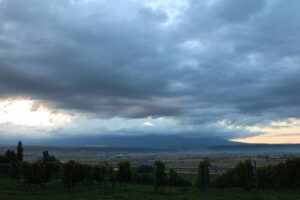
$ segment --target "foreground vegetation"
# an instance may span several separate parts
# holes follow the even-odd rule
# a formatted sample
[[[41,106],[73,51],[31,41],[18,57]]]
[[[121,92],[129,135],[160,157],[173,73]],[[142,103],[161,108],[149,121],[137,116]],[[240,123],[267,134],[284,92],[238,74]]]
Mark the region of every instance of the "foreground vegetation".
[[[49,182],[43,187],[37,185],[25,186],[20,181],[14,181],[4,178],[0,178],[0,199],[7,200],[42,200],[68,200],[70,199],[75,200],[90,199],[95,200],[99,199],[110,200],[121,200],[125,199],[132,200],[197,200],[201,199],[220,200],[300,200],[300,190],[252,190],[246,191],[243,189],[238,188],[224,189],[208,189],[207,193],[200,191],[195,187],[166,187],[164,193],[160,192],[155,193],[153,187],[133,184],[129,185],[126,192],[118,184],[114,190],[106,191],[103,190],[103,185],[94,183],[91,187],[88,187],[83,184],[78,184],[72,188],[68,189],[61,184],[56,182]]]
[[[222,174],[212,176],[209,172],[210,166],[209,160],[205,159],[199,163],[198,171],[196,175],[190,174],[178,174],[174,169],[166,170],[164,163],[158,160],[151,165],[142,165],[136,168],[132,168],[130,162],[124,161],[119,162],[115,168],[106,163],[99,165],[91,165],[83,164],[70,160],[64,164],[46,151],[42,152],[42,157],[33,162],[29,163],[23,161],[23,150],[22,143],[19,141],[16,154],[14,150],[7,150],[5,154],[0,156],[0,199],[102,199],[178,199],[182,200],[187,199],[257,199],[300,199],[300,159],[294,159],[283,162],[273,166],[257,168],[255,162],[248,160],[239,163],[232,169]]]

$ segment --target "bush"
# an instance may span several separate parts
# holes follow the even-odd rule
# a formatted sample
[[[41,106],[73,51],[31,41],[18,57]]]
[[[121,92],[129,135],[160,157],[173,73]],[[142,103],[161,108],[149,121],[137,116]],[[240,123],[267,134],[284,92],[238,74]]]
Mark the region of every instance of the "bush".
[[[11,168],[10,164],[4,163],[0,163],[0,176],[4,176],[7,177],[10,172],[10,166]]]
[[[10,165],[9,170],[9,174],[11,179],[19,179],[21,174],[21,164],[18,162],[11,162]]]
[[[239,187],[247,189],[249,189],[253,188],[255,184],[254,169],[251,163],[251,160],[247,160],[243,162],[239,162],[235,167],[235,168],[228,171],[216,178],[216,179],[213,184],[216,187],[224,188],[227,187]]]
[[[153,173],[154,169],[153,166],[149,165],[140,165],[137,169],[137,173]]]
[[[43,162],[37,161],[33,163],[31,163],[23,162],[22,167],[22,172],[24,179],[24,183],[28,185],[33,184],[42,185],[47,182],[47,178],[45,176],[45,170],[42,163]]]
[[[100,183],[104,181],[104,177],[106,172],[106,170],[104,166],[94,166],[93,169],[93,174],[94,180]]]
[[[178,176],[177,179],[175,186],[184,186],[184,187],[188,186],[192,186],[192,183],[189,181],[180,176]]]
[[[7,163],[13,162],[17,162],[17,153],[16,155],[15,151],[8,149],[5,154],[5,159]]]
[[[62,181],[65,186],[69,188],[74,186],[75,184],[83,181],[85,176],[84,175],[84,169],[82,165],[74,161],[70,160],[70,161],[66,163],[63,165],[62,174]]]
[[[299,188],[300,186],[300,158],[295,158],[297,159],[291,159],[273,166],[264,167],[257,170],[258,184],[261,188]]]
[[[152,173],[141,173],[135,172],[137,173],[134,173],[133,177],[133,181],[136,183],[146,185],[152,185],[154,184],[154,180],[153,175]]]

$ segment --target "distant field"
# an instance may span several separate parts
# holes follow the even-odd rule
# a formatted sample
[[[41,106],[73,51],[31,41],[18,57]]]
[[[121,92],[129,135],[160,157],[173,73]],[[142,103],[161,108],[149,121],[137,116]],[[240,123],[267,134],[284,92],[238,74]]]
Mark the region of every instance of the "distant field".
[[[240,149],[233,151],[228,147],[224,149],[220,147],[215,150],[200,149],[192,150],[187,149],[177,150],[150,149],[144,148],[113,148],[107,147],[103,148],[97,147],[56,147],[34,146],[24,146],[24,160],[31,162],[41,157],[44,150],[49,150],[50,154],[58,158],[63,162],[67,162],[70,158],[81,163],[94,165],[98,165],[107,160],[113,167],[116,167],[118,162],[122,160],[130,161],[133,168],[144,164],[152,166],[155,160],[162,160],[165,164],[167,169],[171,168],[175,169],[178,173],[196,173],[199,162],[205,157],[209,157],[211,164],[211,173],[216,174],[224,172],[232,168],[240,161],[249,158],[256,161],[258,167],[269,165],[273,165],[292,157],[296,157],[300,154],[275,154],[271,153],[265,154],[242,154],[238,153]],[[0,146],[0,154],[4,154],[7,149],[14,149],[15,147]],[[229,148],[229,154],[224,153]],[[203,154],[205,153],[210,153],[207,155]]]
[[[196,173],[197,171],[198,165],[201,160],[203,160],[203,157],[199,157],[195,156],[194,157],[186,156],[171,156],[151,157],[147,157],[149,156],[135,158],[133,157],[120,157],[116,158],[112,157],[104,158],[87,158],[83,156],[71,159],[81,163],[95,165],[103,164],[104,161],[108,161],[112,166],[116,167],[119,162],[123,160],[130,161],[133,167],[137,167],[143,164],[149,165],[153,165],[155,160],[160,160],[164,162],[167,170],[171,168],[175,169],[179,173]],[[217,157],[209,158],[211,163],[211,167],[210,171],[212,174],[216,174],[224,172],[232,168],[239,162],[249,158],[249,156],[245,156],[235,157]],[[251,159],[256,161],[258,167],[277,164],[278,163],[284,161],[290,157],[270,158],[272,159],[261,158],[256,156],[252,156]],[[30,162],[35,161],[37,157],[25,157],[24,160]],[[71,158],[69,157],[59,159],[63,162],[66,162]]]
[[[149,156],[135,158],[133,157],[122,157],[116,158],[112,157],[104,158],[87,158],[83,156],[71,159],[80,163],[94,165],[100,165],[107,161],[111,166],[116,167],[119,162],[123,160],[130,161],[133,168],[139,166],[143,164],[148,165],[153,165],[155,160],[162,160],[165,164],[167,170],[171,168],[176,170],[179,173],[190,173],[195,174],[197,171],[198,165],[201,160],[203,160],[203,157],[199,157],[195,156],[193,157],[185,156],[171,156],[151,157],[147,157]],[[209,158],[211,163],[211,168],[210,170],[211,174],[218,174],[226,171],[232,168],[239,162],[249,158],[249,156],[241,156],[239,157],[219,157]],[[258,167],[277,164],[278,163],[284,161],[290,157],[270,158],[272,159],[261,158],[256,156],[252,156],[251,159],[256,161]],[[24,159],[25,161],[34,162],[38,157],[31,157],[25,156]],[[59,158],[61,162],[69,162],[70,157]]]
[[[100,184],[94,184],[89,188],[86,186],[79,184],[70,190],[66,189],[59,183],[55,183],[53,182],[48,184],[43,187],[39,186],[23,186],[20,182],[2,178],[0,181],[0,200],[40,200],[44,199],[59,200],[78,200],[89,199],[98,200],[96,199],[115,200],[125,199],[132,200],[197,200],[201,199],[218,200],[300,200],[300,190],[257,190],[247,191],[240,189],[210,189],[207,194],[198,190],[194,187],[167,187],[164,193],[155,193],[153,187],[149,186],[134,185],[130,185],[127,192],[125,192],[117,185],[113,192],[111,189],[105,193]]]

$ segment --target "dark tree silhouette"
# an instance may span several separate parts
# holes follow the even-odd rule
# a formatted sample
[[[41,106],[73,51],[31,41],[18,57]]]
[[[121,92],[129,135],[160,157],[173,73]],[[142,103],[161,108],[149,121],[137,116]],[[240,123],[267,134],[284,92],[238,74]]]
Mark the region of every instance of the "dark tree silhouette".
[[[131,172],[130,163],[127,161],[123,161],[118,163],[118,179],[121,184],[123,184],[124,190],[126,191],[127,184],[131,181]]]
[[[209,185],[209,180],[210,182],[209,175],[209,171],[210,163],[208,159],[205,159],[199,163],[197,175],[197,180],[196,185],[197,183],[198,188],[202,189],[206,191]]]
[[[103,177],[103,185],[104,193],[106,194],[108,191],[108,186],[107,188],[109,179],[110,173],[109,175],[110,169],[110,167],[107,161],[105,163],[104,161],[103,167],[104,171],[103,172],[104,176]]]
[[[137,168],[137,172],[140,173],[153,173],[154,169],[153,166],[149,165],[141,165]]]
[[[42,160],[44,163],[49,162],[54,162],[58,161],[54,156],[50,155],[48,151],[46,149],[43,153]]]
[[[15,152],[15,151],[8,149],[5,154],[5,158],[7,163],[16,162],[17,160],[17,156]]]
[[[104,180],[105,171],[105,167],[103,166],[94,166],[93,169],[93,174],[94,180],[100,183],[102,183]]]
[[[72,160],[71,160],[63,165],[62,174],[62,181],[64,185],[68,188],[70,188],[76,184],[76,183],[81,182],[84,180],[85,180],[85,176],[84,169],[83,165]]]
[[[112,190],[116,189],[115,188],[115,187],[117,180],[117,176],[116,172],[113,167],[110,166],[109,169],[109,181],[111,182],[112,186]]]
[[[155,184],[155,188],[156,192],[161,186],[164,192],[165,181],[166,179],[165,168],[165,164],[161,161],[155,161],[154,164],[154,174]]]
[[[86,185],[90,188],[94,180],[93,171],[93,167],[91,165],[85,164],[84,166],[83,164],[84,172],[84,177]]]
[[[24,179],[24,183],[28,185],[32,184],[41,185],[41,186],[48,181],[45,177],[44,173],[45,173],[43,166],[43,163],[39,161],[36,161],[32,163],[23,162],[22,166]]]
[[[284,162],[282,162],[276,165],[263,167],[262,168],[258,168],[257,171],[258,186],[262,188],[299,188],[300,186],[300,158],[293,158],[295,159],[290,159]]]
[[[235,168],[228,171],[221,175],[215,180],[214,185],[214,186],[219,187],[240,187],[246,189],[250,189],[254,187],[255,186],[255,182],[254,169],[250,159],[248,159],[243,162],[239,162],[235,167]]]
[[[154,184],[153,171],[153,166],[147,165],[141,165],[136,169],[132,170],[132,181],[139,184],[149,185],[153,185]]]
[[[44,151],[42,155],[43,155],[41,160],[40,160],[43,166],[44,174],[44,178],[48,181],[52,178],[58,178],[60,167],[61,164],[60,164],[59,160],[54,157],[55,156],[50,155],[48,151]]]
[[[23,149],[22,142],[20,141],[18,142],[17,151],[17,160],[18,162],[22,162],[23,160]]]
[[[177,173],[174,169],[170,169],[169,174],[169,185],[174,186],[178,185],[177,184],[177,177],[178,179]]]
[[[250,159],[248,159],[243,162],[239,162],[236,166],[235,168],[236,172],[236,177],[238,182],[237,184],[243,188],[248,189],[250,189],[254,187],[255,180],[254,177],[254,169],[253,167]]]

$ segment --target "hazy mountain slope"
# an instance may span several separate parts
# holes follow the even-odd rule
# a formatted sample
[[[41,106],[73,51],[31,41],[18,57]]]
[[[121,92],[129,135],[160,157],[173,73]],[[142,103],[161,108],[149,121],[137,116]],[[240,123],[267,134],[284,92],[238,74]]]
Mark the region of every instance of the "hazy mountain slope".
[[[133,147],[154,148],[168,148],[179,147],[183,148],[194,147],[206,146],[219,145],[231,145],[236,143],[225,140],[217,138],[186,138],[182,136],[176,135],[152,135],[130,136],[119,136],[104,135],[100,136],[77,137],[51,140],[46,141],[42,141],[42,143],[47,143],[50,145],[56,144],[57,145],[87,146],[88,145],[116,147]]]

